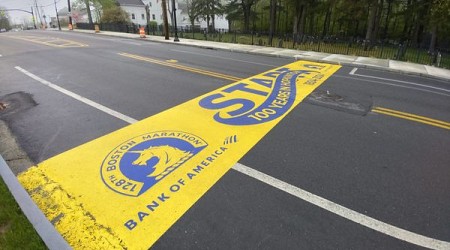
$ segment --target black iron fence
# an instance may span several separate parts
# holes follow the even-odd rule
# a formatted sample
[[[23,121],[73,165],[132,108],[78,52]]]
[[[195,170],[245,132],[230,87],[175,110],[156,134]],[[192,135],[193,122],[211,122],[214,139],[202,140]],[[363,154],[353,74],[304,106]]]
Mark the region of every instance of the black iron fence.
[[[237,30],[231,31],[224,29],[209,30],[197,27],[191,28],[180,27],[178,30],[178,36],[182,38],[244,44],[275,47],[327,53],[334,54],[339,54],[351,56],[360,56],[403,61],[435,66],[450,69],[450,50],[441,48],[431,51],[423,46],[412,46],[405,42],[401,43],[390,40],[383,40],[370,43],[359,38],[354,38],[322,37],[304,35],[304,36],[295,36],[291,34],[277,35],[270,39],[268,33],[262,32],[256,32],[244,33]],[[116,24],[104,23],[99,25],[100,30],[130,33],[139,33],[140,25],[126,24]],[[158,26],[145,26],[146,35],[164,36],[162,24]],[[94,25],[83,23],[78,23],[76,28],[83,29],[94,29]],[[170,36],[174,36],[174,31],[172,27],[170,29]]]

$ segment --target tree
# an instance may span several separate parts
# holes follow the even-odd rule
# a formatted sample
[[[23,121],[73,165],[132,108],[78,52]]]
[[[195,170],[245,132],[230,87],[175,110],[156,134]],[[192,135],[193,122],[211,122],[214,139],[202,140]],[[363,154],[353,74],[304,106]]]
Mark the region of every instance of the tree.
[[[239,3],[238,0],[231,0],[228,4],[224,6],[224,12],[228,21],[228,25],[230,29],[232,29],[234,22],[241,20],[242,20],[243,16],[243,12]]]
[[[275,34],[276,13],[276,8],[277,4],[276,0],[270,0],[270,20],[269,37],[269,42],[268,42],[272,47],[274,32]]]
[[[75,10],[81,11],[85,9],[88,15],[88,20],[91,25],[93,22],[91,7],[93,7],[95,12],[94,12],[96,16],[96,20],[101,20],[101,17],[103,10],[117,6],[117,2],[114,0],[77,0],[72,2],[72,9]]]
[[[89,24],[93,24],[93,22],[90,6],[90,2],[89,0],[85,0],[86,11],[87,11],[88,16]]]
[[[215,16],[223,14],[223,10],[224,8],[219,0],[196,0],[197,4],[195,6],[196,10],[194,11],[199,14],[198,16],[207,21],[207,27],[208,31],[216,29],[215,28]]]
[[[430,28],[431,38],[429,46],[429,51],[430,53],[434,52],[436,47],[439,31],[450,31],[450,0],[433,0],[430,12],[430,17],[429,24]]]
[[[102,23],[116,23],[125,24],[130,23],[130,21],[129,14],[122,9],[122,8],[115,6],[104,10],[103,13],[101,20]]]
[[[194,28],[195,24],[195,22],[201,14],[200,11],[201,10],[199,6],[200,5],[200,1],[196,0],[186,0],[186,5],[187,13],[189,20],[191,24],[192,29]]]
[[[10,21],[10,18],[6,11],[4,7],[0,7],[0,29],[4,29],[8,30],[11,29]]]
[[[244,32],[249,32],[250,28],[250,21],[252,6],[258,2],[258,0],[240,0],[240,4],[242,9],[244,25]]]
[[[364,44],[364,50],[367,50],[370,44],[371,45],[372,44],[374,37],[374,28],[376,24],[376,20],[378,7],[378,0],[371,0],[370,3],[369,13],[368,17],[366,34]]]

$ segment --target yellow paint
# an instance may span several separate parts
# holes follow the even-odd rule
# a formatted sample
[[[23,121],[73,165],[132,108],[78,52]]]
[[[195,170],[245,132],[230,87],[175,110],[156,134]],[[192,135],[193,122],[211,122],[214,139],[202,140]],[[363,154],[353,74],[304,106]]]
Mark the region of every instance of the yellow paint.
[[[210,71],[190,67],[177,64],[169,63],[159,60],[153,59],[148,57],[144,57],[136,55],[125,53],[118,53],[119,55],[138,60],[152,63],[164,66],[166,66],[191,72],[205,75],[223,79],[234,81],[238,81],[241,79],[236,77],[235,77]]]
[[[301,61],[293,63],[226,86],[82,145],[47,160],[19,175],[19,180],[48,218],[74,249],[109,249],[116,248],[147,249],[158,239],[213,185],[245,154],[298,104],[317,87],[338,70],[341,66]],[[127,156],[132,162],[131,169],[140,171],[151,158],[147,153],[158,155],[158,150],[161,157],[157,164],[167,163],[171,166],[154,167],[159,173],[147,173],[141,177],[159,179],[149,190],[143,189],[143,184],[134,179],[129,179],[123,173]],[[243,99],[247,100],[247,107],[253,107],[240,115],[236,113],[246,105],[237,104],[221,106],[221,109],[210,109],[216,105]],[[196,153],[180,150],[181,146],[172,147],[171,140],[179,141],[183,138],[185,145],[195,145]],[[135,148],[142,143],[151,142],[164,139],[164,144],[157,146]],[[274,108],[265,108],[263,112],[256,112],[257,108],[267,104],[268,96],[276,97],[271,104]],[[239,118],[246,118],[246,124],[228,125]],[[178,164],[168,163],[179,158]],[[297,95],[292,95],[295,88]],[[274,86],[281,86],[278,90]]]
[[[174,59],[168,59],[170,60],[166,60],[166,62],[173,63],[177,63],[178,61]]]
[[[87,47],[88,45],[81,43],[69,40],[56,38],[47,37],[31,36],[9,36],[9,37],[14,39],[18,39],[35,43],[44,45],[58,48],[79,47]]]
[[[393,114],[397,115],[397,117],[406,118],[404,119],[409,119],[409,118],[414,121],[424,122],[425,123],[433,126],[437,125],[444,128],[450,129],[450,123],[448,122],[443,121],[426,117],[413,114],[399,111],[380,107],[376,107],[372,110],[375,112],[382,111],[379,113],[384,112],[385,115],[386,113]]]

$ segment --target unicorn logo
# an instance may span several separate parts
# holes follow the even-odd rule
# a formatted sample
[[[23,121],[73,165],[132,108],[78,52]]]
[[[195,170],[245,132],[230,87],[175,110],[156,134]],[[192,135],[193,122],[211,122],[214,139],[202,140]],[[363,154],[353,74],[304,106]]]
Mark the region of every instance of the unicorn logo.
[[[178,170],[183,164],[196,164],[188,162],[208,146],[207,142],[195,135],[186,132],[176,131],[157,131],[134,137],[116,146],[105,158],[101,166],[101,177],[104,184],[111,190],[120,194],[135,197],[140,196],[160,182],[165,182],[165,177],[172,175],[183,176],[186,174]]]
[[[156,157],[158,161],[153,167],[154,171],[146,177],[154,177],[156,181],[162,178],[167,175],[188,159],[194,154],[188,151],[184,151],[174,147],[167,145],[162,146],[153,146],[143,150],[135,151],[127,151],[130,153],[138,153],[139,157],[131,164],[138,166],[147,166],[147,162],[154,157]]]

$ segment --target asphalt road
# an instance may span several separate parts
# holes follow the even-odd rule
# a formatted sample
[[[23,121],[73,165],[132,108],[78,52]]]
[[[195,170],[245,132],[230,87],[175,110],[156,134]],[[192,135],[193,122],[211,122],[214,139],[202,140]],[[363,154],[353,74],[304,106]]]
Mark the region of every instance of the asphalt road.
[[[299,105],[238,162],[244,165],[367,216],[405,230],[437,240],[450,242],[450,138],[448,129],[371,111],[375,106],[450,122],[450,86],[448,82],[375,70],[359,69],[351,75],[352,67],[343,67],[317,89],[339,96],[363,109],[359,114],[350,105],[336,109],[309,99]],[[293,60],[140,41],[55,31],[38,31],[0,34],[0,96],[20,91],[31,94],[37,106],[23,111],[2,116],[31,160],[37,163],[128,125],[123,121],[89,106],[39,83],[14,68],[18,66],[56,85],[138,120],[151,116],[232,82],[227,79],[133,59],[117,54],[126,53],[152,58],[159,61],[176,60],[173,65],[184,65],[239,78],[245,78],[292,62]],[[230,170],[187,212],[155,243],[154,249],[418,249],[419,246],[376,231],[337,215],[234,170]],[[25,35],[40,37],[57,37],[81,43],[89,46],[60,48],[25,40],[11,38]]]

